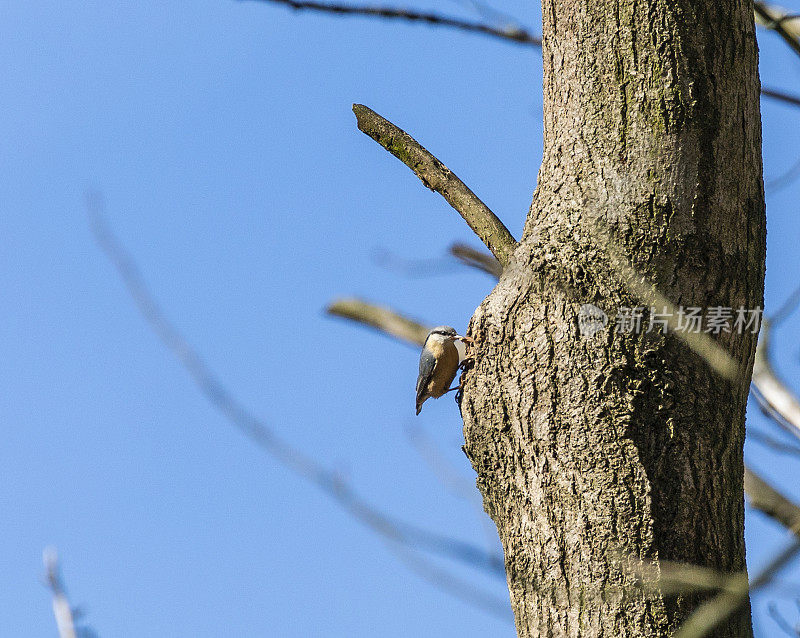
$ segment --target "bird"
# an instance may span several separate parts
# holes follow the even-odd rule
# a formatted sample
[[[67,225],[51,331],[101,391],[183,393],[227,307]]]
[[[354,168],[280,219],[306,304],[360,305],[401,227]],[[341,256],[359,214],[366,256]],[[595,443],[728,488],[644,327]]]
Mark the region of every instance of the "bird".
[[[454,379],[463,356],[463,348],[459,348],[455,341],[472,342],[470,338],[459,335],[454,328],[447,326],[439,326],[432,329],[427,336],[420,356],[419,367],[419,374],[416,386],[416,415],[420,414],[424,402],[431,397],[438,398],[453,389],[449,387]]]

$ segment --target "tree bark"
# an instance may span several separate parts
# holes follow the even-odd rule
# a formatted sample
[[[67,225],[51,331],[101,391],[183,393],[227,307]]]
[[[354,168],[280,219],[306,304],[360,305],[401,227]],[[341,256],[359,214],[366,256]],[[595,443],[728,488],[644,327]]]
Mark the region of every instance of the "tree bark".
[[[473,350],[474,367],[465,374],[462,407],[467,454],[476,470],[486,510],[495,521],[505,552],[507,578],[519,636],[665,636],[673,632],[699,602],[696,596],[667,597],[631,588],[635,559],[684,561],[731,572],[745,569],[743,531],[743,466],[744,414],[756,335],[734,331],[714,337],[741,366],[740,377],[724,380],[672,333],[617,334],[613,321],[620,307],[643,305],[613,268],[609,255],[610,242],[675,306],[753,308],[762,306],[765,242],[757,54],[751,0],[543,0],[544,110],[544,156],[524,235],[497,287],[476,311],[468,333],[479,341]],[[612,320],[594,339],[579,336],[578,309],[586,302],[602,308]],[[752,636],[749,607],[718,626],[715,636]]]

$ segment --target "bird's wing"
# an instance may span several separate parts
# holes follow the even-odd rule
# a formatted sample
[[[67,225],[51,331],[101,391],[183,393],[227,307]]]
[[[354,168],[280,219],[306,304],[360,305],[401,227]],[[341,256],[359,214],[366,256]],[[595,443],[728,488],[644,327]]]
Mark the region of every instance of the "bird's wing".
[[[426,391],[429,382],[433,374],[436,363],[436,358],[427,348],[423,348],[420,356],[419,367],[419,373],[416,386],[416,391],[417,401],[419,401]]]

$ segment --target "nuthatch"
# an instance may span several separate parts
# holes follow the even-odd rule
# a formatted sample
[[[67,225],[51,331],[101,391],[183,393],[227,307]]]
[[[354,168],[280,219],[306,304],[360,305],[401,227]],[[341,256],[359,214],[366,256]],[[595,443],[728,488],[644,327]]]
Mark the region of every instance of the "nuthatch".
[[[470,342],[471,340],[458,334],[455,329],[449,326],[440,326],[435,328],[428,334],[420,356],[419,371],[416,388],[416,414],[419,415],[423,403],[430,397],[438,398],[454,388],[449,387],[456,375],[460,363],[464,356],[464,350],[456,341]]]

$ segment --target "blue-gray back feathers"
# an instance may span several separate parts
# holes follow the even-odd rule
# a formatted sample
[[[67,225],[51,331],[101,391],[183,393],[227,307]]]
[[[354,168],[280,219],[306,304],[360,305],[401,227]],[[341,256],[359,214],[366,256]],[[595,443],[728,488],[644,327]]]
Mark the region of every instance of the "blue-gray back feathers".
[[[436,358],[427,348],[423,348],[420,356],[419,367],[419,373],[416,386],[417,398],[418,400],[424,392],[432,376],[436,363]]]

